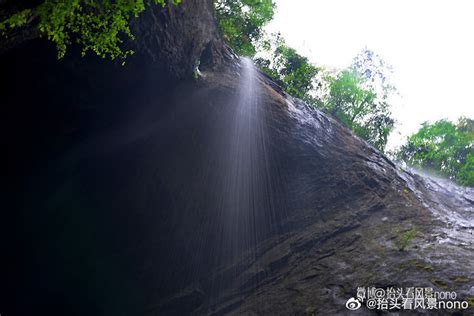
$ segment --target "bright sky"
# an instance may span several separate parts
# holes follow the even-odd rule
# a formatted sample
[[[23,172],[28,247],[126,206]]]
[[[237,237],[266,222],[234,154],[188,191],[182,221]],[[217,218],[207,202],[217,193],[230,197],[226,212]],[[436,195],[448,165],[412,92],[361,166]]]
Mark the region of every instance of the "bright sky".
[[[355,55],[366,47],[381,55],[384,60],[393,66],[394,71],[393,80],[401,96],[392,109],[398,124],[389,141],[389,149],[402,143],[406,136],[416,131],[422,122],[446,118],[454,120],[463,115],[474,118],[474,20],[474,1],[470,0],[276,0],[277,11],[273,21],[267,26],[269,32],[280,31],[287,43],[309,58],[314,63],[318,65],[340,68],[348,66]]]

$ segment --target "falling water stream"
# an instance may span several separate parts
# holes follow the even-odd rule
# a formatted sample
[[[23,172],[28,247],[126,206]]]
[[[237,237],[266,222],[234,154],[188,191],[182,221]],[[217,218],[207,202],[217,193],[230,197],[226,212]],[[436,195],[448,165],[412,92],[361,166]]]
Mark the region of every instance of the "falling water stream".
[[[273,209],[274,197],[272,193],[275,186],[272,182],[270,168],[270,158],[267,151],[268,139],[265,112],[260,98],[261,88],[256,69],[250,59],[244,57],[241,61],[241,69],[236,92],[234,98],[230,103],[235,106],[227,127],[228,134],[217,136],[227,138],[219,141],[223,144],[222,168],[219,191],[217,195],[221,199],[218,203],[222,225],[222,236],[221,245],[223,256],[227,262],[246,261],[250,263],[254,261],[255,249],[268,233],[268,228],[276,226]],[[230,278],[239,281],[239,274],[236,270]]]

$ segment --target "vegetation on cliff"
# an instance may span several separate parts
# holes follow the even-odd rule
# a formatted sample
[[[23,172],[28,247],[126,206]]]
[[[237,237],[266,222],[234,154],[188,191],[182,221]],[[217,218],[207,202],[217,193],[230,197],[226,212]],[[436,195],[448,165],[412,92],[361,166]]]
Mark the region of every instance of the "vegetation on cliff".
[[[153,0],[150,4],[142,0],[104,0],[100,1],[88,0],[45,0],[35,7],[28,8],[12,13],[0,23],[0,31],[3,36],[9,36],[10,32],[18,28],[24,27],[28,24],[35,24],[40,33],[56,44],[58,52],[58,57],[62,58],[65,54],[69,45],[74,41],[81,46],[83,55],[90,51],[103,58],[109,57],[113,59],[119,58],[123,59],[132,54],[132,50],[123,47],[122,43],[126,40],[134,40],[130,27],[130,21],[135,18],[151,4],[165,6],[165,0]],[[172,0],[172,4],[178,4],[182,0]]]
[[[264,38],[264,32],[262,27],[273,18],[274,10],[274,5],[272,0],[215,0],[215,14],[224,39],[234,49],[237,54],[251,57],[255,55],[259,48],[263,44]]]
[[[397,154],[399,158],[406,162],[410,165],[428,170],[447,177],[462,185],[474,186],[474,120],[466,118],[460,118],[457,123],[452,122],[448,120],[440,120],[434,123],[424,123],[420,130],[416,133],[408,137],[406,144],[401,147]]]
[[[317,67],[309,62],[308,58],[301,55],[294,49],[288,46],[281,36],[277,35],[267,41],[265,48],[268,57],[256,57],[255,62],[260,68],[264,72],[268,75],[288,93],[293,96],[301,99],[311,104],[317,101],[312,94],[317,88],[318,83],[314,80],[322,69]]]
[[[388,137],[394,126],[394,122],[390,108],[390,103],[389,99],[395,90],[394,86],[390,84],[389,76],[391,72],[390,67],[386,65],[382,58],[370,50],[366,49],[356,56],[352,64],[347,68],[324,77],[327,87],[327,92],[323,93],[321,98],[320,107],[335,117],[359,136],[383,152],[388,141]]]
[[[271,59],[262,57],[256,58],[257,65],[284,89],[288,93],[303,100],[309,104],[326,112],[351,129],[358,135],[383,152],[387,143],[388,137],[394,126],[394,120],[391,115],[389,99],[395,90],[389,79],[391,71],[382,58],[370,50],[365,49],[358,54],[351,65],[345,69],[339,70],[329,70],[311,64],[307,58],[299,54],[295,49],[288,47],[282,39],[278,39],[276,47],[271,54]]]

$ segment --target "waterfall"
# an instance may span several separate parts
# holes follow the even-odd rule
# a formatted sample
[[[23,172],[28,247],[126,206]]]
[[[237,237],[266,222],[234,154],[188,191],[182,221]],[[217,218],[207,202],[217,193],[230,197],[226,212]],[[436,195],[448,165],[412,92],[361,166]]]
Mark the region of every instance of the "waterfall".
[[[216,251],[222,256],[222,262],[239,262],[244,265],[249,265],[256,261],[257,245],[262,242],[271,229],[279,225],[274,209],[275,199],[273,193],[278,185],[275,181],[271,169],[272,162],[268,154],[268,127],[266,121],[265,105],[262,101],[262,88],[258,72],[249,58],[242,58],[240,65],[240,74],[237,88],[231,101],[221,106],[232,107],[231,114],[227,119],[227,126],[222,126],[226,131],[216,136],[220,144],[220,172],[218,181],[221,185],[216,189],[216,202],[219,216],[216,220],[221,229],[220,250]],[[219,297],[220,288],[226,288],[225,280],[215,280],[213,286],[215,293],[211,297]],[[241,273],[237,268],[228,273],[226,278],[240,283]]]
[[[237,92],[234,113],[230,126],[230,137],[227,148],[225,177],[224,196],[224,204],[222,210],[225,214],[225,234],[228,244],[224,247],[228,247],[231,257],[239,253],[241,248],[246,248],[256,241],[259,227],[257,217],[257,213],[263,198],[261,193],[265,186],[262,156],[265,143],[258,91],[258,84],[255,69],[250,59],[244,58],[241,63],[241,75]]]

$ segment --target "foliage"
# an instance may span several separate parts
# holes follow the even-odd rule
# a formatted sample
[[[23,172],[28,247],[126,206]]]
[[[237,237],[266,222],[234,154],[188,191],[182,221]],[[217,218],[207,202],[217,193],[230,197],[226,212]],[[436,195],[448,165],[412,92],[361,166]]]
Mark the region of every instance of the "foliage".
[[[401,231],[400,227],[396,227],[395,230],[395,244],[397,247],[399,251],[404,251],[412,242],[417,233],[417,232],[416,228],[413,228],[404,232]]]
[[[391,116],[389,98],[394,91],[394,87],[388,83],[387,76],[391,70],[378,55],[375,55],[372,51],[365,49],[355,58],[353,64],[349,67],[333,75],[324,76],[328,89],[327,93],[323,94],[322,107],[329,113],[355,132],[359,136],[366,140],[381,151],[383,151],[387,142],[389,134],[394,126],[394,121]]]
[[[394,121],[391,116],[389,99],[396,89],[388,82],[391,70],[379,56],[366,49],[356,56],[351,66],[346,69],[336,72],[330,72],[311,64],[307,58],[298,54],[296,50],[287,46],[283,40],[278,35],[275,40],[268,42],[275,48],[269,52],[269,58],[260,57],[255,60],[257,65],[286,91],[291,95],[299,98],[314,106],[322,109],[352,130],[358,135],[383,152],[388,140],[388,136],[394,126]]]
[[[276,41],[276,47],[272,53],[272,60],[266,59],[261,57],[256,59],[256,64],[288,93],[293,96],[301,99],[310,103],[314,102],[314,99],[310,93],[315,89],[314,77],[319,73],[319,68],[311,64],[307,58],[300,55],[295,49],[288,47],[282,39],[278,37]]]
[[[10,29],[12,29],[23,26],[23,25],[27,24],[29,18],[31,14],[32,9],[25,9],[23,10],[18,12],[14,14],[13,14],[6,19],[4,21],[0,22],[0,30],[3,34],[5,30]]]
[[[262,27],[273,18],[274,10],[274,5],[272,0],[215,0],[215,14],[224,38],[226,41],[234,50],[239,55],[253,57],[257,50],[257,46],[262,44],[258,42],[262,40],[264,34]]]
[[[407,139],[407,143],[401,147],[397,154],[398,158],[402,159],[412,166],[426,169],[448,177],[461,185],[474,186],[474,120],[466,118],[460,118],[456,124],[447,120],[440,120],[432,124],[425,122],[417,133],[413,134]]]
[[[108,56],[112,59],[125,58],[134,52],[130,50],[122,50],[121,45],[125,39],[134,39],[129,24],[132,18],[137,18],[145,9],[144,0],[103,0],[99,1],[91,0],[46,0],[34,8],[21,11],[14,14],[0,23],[0,30],[13,29],[23,26],[34,18],[38,18],[38,28],[41,33],[46,35],[48,39],[55,43],[58,50],[58,57],[61,58],[65,55],[68,45],[70,45],[73,38],[82,48],[83,55],[90,51],[103,58]],[[156,4],[165,5],[165,0],[152,0]],[[177,4],[182,0],[173,0],[172,4]]]

